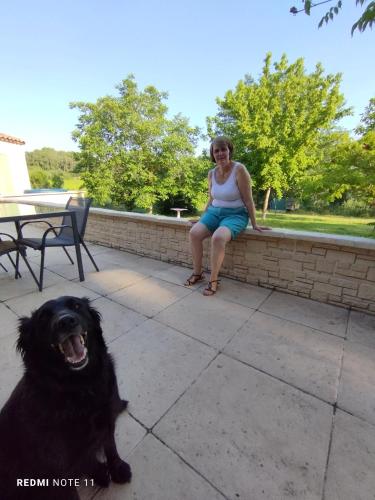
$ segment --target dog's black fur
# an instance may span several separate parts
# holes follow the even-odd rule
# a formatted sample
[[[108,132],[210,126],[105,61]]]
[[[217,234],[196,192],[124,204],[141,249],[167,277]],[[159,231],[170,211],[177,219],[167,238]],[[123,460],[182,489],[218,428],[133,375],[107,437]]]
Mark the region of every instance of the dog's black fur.
[[[20,320],[19,335],[17,347],[23,358],[25,369],[23,376],[0,413],[0,496],[1,500],[48,499],[79,500],[76,486],[58,487],[53,485],[53,480],[93,478],[97,485],[107,487],[111,480],[120,483],[130,482],[131,476],[130,466],[119,457],[114,439],[115,421],[119,413],[127,407],[127,401],[121,400],[119,396],[113,361],[107,351],[100,324],[100,315],[90,304],[88,299],[65,296],[47,302],[32,314],[30,318],[25,317]],[[39,479],[48,479],[48,486],[17,486],[17,479]],[[107,461],[102,463],[96,458],[102,449]]]

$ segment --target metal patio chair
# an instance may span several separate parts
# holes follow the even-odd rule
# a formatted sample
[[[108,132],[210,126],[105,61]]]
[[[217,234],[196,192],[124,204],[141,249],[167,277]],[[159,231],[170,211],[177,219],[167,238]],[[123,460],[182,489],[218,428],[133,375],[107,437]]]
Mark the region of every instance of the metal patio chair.
[[[26,257],[25,247],[20,246],[15,238],[11,235],[7,233],[0,233],[0,256],[6,255],[11,263],[15,271],[15,279],[21,278],[21,275],[18,269],[19,265],[19,256],[20,254],[29,270],[34,278],[37,279]],[[16,263],[13,259],[11,255],[12,252],[16,252]],[[8,272],[5,266],[0,262],[0,266],[4,271]],[[1,237],[5,236],[9,239],[5,240]]]
[[[54,226],[46,220],[30,221],[26,222],[21,225],[19,234],[18,243],[20,245],[32,248],[41,252],[40,271],[40,275],[38,283],[39,290],[42,291],[43,285],[44,266],[45,256],[45,249],[49,247],[61,247],[66,254],[70,262],[74,265],[74,262],[65,248],[75,244],[71,217],[67,215],[63,217],[62,225]],[[92,200],[92,198],[70,197],[64,209],[75,212],[79,242],[84,248],[94,267],[98,272],[99,269],[87,247],[84,241],[84,237],[89,210]],[[42,238],[27,238],[22,235],[22,230],[28,223],[42,222],[50,226],[44,233]],[[49,237],[52,232],[53,236]]]

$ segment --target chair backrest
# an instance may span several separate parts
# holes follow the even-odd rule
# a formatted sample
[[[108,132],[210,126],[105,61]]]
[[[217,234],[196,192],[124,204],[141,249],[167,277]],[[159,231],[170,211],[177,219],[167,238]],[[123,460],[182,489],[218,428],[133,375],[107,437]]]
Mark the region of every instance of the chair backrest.
[[[70,211],[74,211],[76,215],[77,228],[79,235],[83,240],[85,232],[88,217],[89,209],[92,202],[92,198],[70,197],[67,203],[65,208]],[[73,239],[73,231],[71,227],[62,228],[58,236],[65,238]],[[70,216],[64,216],[61,224],[71,226],[72,222]]]

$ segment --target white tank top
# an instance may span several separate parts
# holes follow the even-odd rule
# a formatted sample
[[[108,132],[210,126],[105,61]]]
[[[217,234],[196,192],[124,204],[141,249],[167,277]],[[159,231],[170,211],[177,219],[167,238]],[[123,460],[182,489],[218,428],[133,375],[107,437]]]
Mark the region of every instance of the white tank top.
[[[236,208],[245,206],[242,200],[236,179],[237,163],[234,163],[232,170],[227,180],[222,184],[217,183],[215,176],[215,172],[217,171],[217,167],[211,170],[211,187],[212,205],[213,207],[230,208]]]

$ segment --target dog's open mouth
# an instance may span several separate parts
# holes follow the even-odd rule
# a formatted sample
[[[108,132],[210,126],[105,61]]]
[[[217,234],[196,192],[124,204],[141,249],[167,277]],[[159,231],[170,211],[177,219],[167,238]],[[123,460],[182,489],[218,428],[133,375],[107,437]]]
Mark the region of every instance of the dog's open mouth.
[[[69,365],[71,369],[75,369],[76,370],[84,368],[88,362],[88,353],[86,345],[87,335],[86,331],[79,334],[72,334],[66,337],[62,342],[58,344],[58,348],[64,356],[65,360]]]

